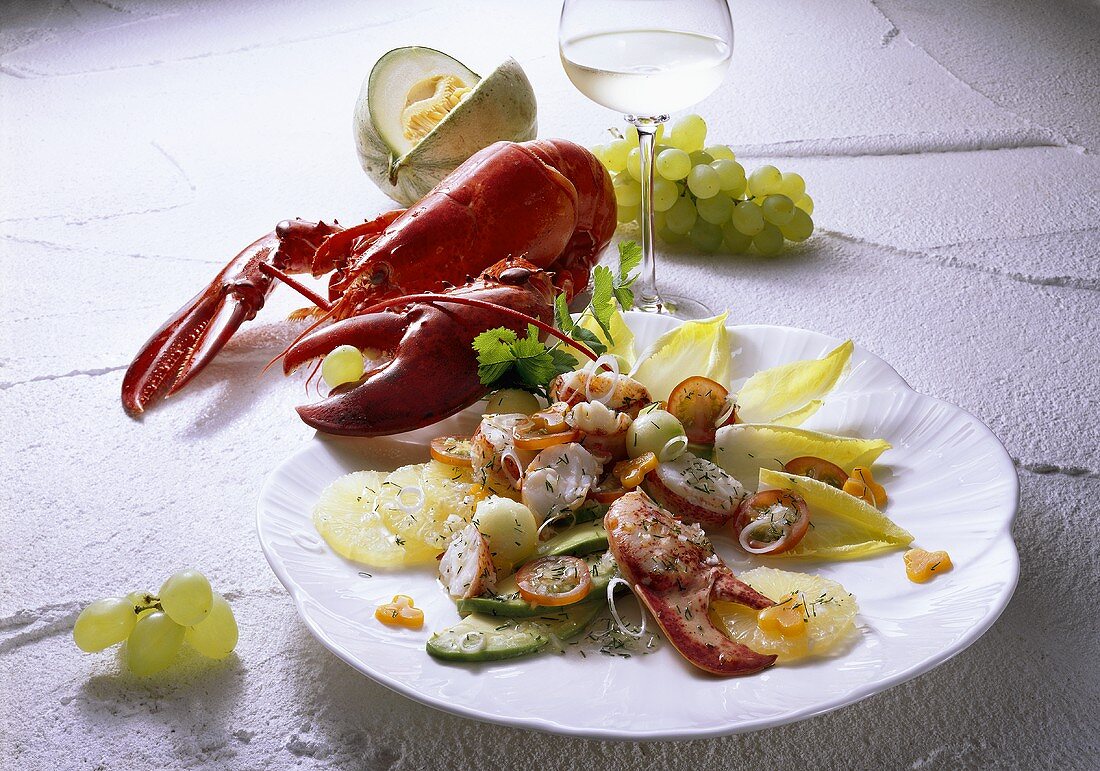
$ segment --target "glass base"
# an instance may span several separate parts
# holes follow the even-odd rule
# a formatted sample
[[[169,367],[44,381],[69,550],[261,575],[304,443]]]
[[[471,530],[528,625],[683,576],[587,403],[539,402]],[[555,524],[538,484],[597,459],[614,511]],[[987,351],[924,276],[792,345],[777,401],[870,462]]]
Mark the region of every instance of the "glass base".
[[[635,308],[645,312],[653,312],[683,320],[696,320],[710,318],[717,314],[704,304],[691,298],[681,296],[662,293],[660,297],[660,302],[655,306]]]

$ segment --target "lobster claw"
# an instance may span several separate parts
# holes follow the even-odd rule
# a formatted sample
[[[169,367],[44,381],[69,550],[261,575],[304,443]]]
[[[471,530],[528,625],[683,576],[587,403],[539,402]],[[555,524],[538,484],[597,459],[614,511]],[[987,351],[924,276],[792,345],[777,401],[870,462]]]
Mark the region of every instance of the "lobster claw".
[[[496,327],[506,327],[522,335],[527,324],[503,313],[500,305],[546,322],[552,319],[551,287],[549,275],[519,259],[497,263],[471,284],[438,295],[438,300],[402,303],[398,297],[393,304],[401,310],[374,311],[350,317],[308,333],[282,355],[286,374],[344,344],[382,351],[357,382],[336,387],[325,400],[296,408],[305,423],[325,433],[359,436],[381,436],[417,429],[451,416],[482,398],[488,389],[479,380],[477,355],[471,345],[477,334]],[[499,307],[474,307],[460,304],[461,298],[470,298]]]
[[[227,265],[208,287],[189,301],[147,341],[129,366],[122,382],[122,400],[125,408],[133,417],[141,414],[147,406],[180,390],[210,362],[243,322],[254,317],[273,288],[274,280],[258,269],[258,264],[267,259],[279,246],[280,238],[273,233],[257,240]]]

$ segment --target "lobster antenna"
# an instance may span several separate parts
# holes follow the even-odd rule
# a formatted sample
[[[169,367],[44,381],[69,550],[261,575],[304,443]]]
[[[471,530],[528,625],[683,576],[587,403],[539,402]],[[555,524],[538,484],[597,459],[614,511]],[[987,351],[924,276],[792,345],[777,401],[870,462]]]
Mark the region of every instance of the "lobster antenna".
[[[300,282],[290,276],[283,271],[271,265],[262,262],[257,265],[260,271],[271,277],[275,278],[279,280],[302,295],[308,300],[322,310],[327,311],[331,310],[333,304]]]
[[[507,306],[466,296],[423,293],[406,295],[386,300],[371,306],[360,313],[365,314],[375,312],[413,302],[436,303],[450,303],[491,309],[534,326],[545,333],[575,348],[594,362],[598,359],[597,355],[583,343],[539,319]]]

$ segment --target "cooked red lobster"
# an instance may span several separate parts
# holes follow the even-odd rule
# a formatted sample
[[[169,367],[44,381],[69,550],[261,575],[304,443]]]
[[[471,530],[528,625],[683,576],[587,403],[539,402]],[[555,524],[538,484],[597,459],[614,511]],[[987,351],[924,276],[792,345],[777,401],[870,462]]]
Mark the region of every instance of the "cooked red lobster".
[[[285,221],[237,255],[218,276],[147,341],[128,369],[122,384],[122,402],[132,416],[186,386],[215,356],[242,323],[254,317],[278,282],[289,282],[316,302],[319,324],[284,353],[284,368],[288,371],[345,343],[383,350],[382,365],[319,404],[298,409],[305,421],[326,432],[367,436],[411,430],[461,410],[484,395],[470,345],[475,334],[498,325],[524,330],[511,316],[443,300],[450,294],[482,299],[547,319],[552,307],[551,283],[570,297],[587,287],[591,270],[616,227],[616,209],[611,180],[603,166],[583,147],[562,139],[519,143],[497,142],[472,156],[414,206],[347,229],[321,222]],[[330,272],[328,301],[295,283],[287,274],[307,274],[317,277]],[[441,302],[401,302],[404,294],[438,292]],[[429,398],[417,408],[395,409],[415,393]],[[495,265],[509,258],[523,258],[523,263]]]

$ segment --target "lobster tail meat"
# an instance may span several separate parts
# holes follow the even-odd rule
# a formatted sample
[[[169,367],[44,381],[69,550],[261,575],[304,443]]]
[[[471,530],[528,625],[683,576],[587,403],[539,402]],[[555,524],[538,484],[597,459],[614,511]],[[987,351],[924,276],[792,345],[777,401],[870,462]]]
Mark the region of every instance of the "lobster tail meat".
[[[379,350],[383,353],[358,382],[339,387],[321,402],[296,408],[303,421],[324,433],[359,436],[387,435],[419,428],[454,414],[482,398],[488,390],[479,382],[477,357],[472,347],[473,338],[488,329],[504,326],[523,336],[527,324],[497,310],[446,302],[447,298],[472,298],[519,311],[548,323],[552,320],[552,289],[548,275],[522,260],[509,260],[494,265],[475,282],[440,294],[440,301],[401,303],[399,297],[391,309],[357,315],[311,332],[289,348],[282,359],[287,374],[343,344]]]
[[[641,491],[625,494],[611,505],[604,520],[611,550],[622,574],[651,613],[671,644],[694,666],[714,674],[726,676],[752,674],[773,664],[777,656],[760,654],[732,640],[712,622],[709,614],[710,604],[715,599],[742,604],[757,610],[773,606],[772,601],[739,580],[721,560],[698,525],[685,525],[657,506]]]

